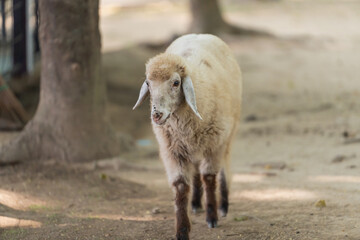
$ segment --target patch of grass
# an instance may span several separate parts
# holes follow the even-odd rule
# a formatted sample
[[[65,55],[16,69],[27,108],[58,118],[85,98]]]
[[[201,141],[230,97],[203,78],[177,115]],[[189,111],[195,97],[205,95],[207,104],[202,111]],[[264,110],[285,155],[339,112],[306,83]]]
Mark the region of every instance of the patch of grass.
[[[100,217],[96,216],[88,216],[84,219],[89,220],[93,220],[102,219]]]
[[[27,233],[27,229],[21,228],[10,228],[8,229],[2,229],[2,231],[0,233],[0,239],[3,240],[10,240],[21,239],[25,239],[25,237]]]
[[[57,224],[61,223],[61,222],[64,217],[62,214],[56,213],[51,214],[47,215],[47,218],[45,223],[48,224]]]
[[[27,208],[31,211],[36,212],[38,212],[51,211],[52,210],[51,208],[44,205],[39,205],[33,204],[35,205],[31,205]]]
[[[245,215],[240,215],[242,216],[236,217],[235,216],[234,221],[238,221],[238,222],[242,221],[246,221],[249,220],[249,217]]]

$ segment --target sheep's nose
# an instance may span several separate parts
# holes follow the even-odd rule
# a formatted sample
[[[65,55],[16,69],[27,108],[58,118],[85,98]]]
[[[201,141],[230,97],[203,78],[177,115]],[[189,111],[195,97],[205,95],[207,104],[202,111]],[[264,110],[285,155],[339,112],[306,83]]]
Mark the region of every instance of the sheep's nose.
[[[158,111],[154,111],[152,115],[152,116],[155,121],[159,121],[163,115],[164,114]]]

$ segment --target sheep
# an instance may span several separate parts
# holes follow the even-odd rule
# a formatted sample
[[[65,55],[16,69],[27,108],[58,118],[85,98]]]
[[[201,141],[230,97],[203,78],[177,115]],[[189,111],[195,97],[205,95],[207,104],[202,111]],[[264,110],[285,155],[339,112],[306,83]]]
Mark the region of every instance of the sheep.
[[[176,229],[176,239],[189,239],[190,225],[188,213],[188,205],[192,187],[192,198],[191,203],[192,209],[195,213],[202,208],[201,199],[204,191],[206,202],[206,220],[209,228],[215,228],[218,222],[216,191],[217,186],[216,181],[220,182],[220,201],[219,208],[221,216],[225,217],[228,211],[229,177],[228,170],[229,166],[231,145],[236,131],[240,115],[242,88],[241,72],[237,62],[228,46],[218,37],[208,34],[189,34],[178,38],[162,53],[150,59],[146,64],[146,79],[142,85],[138,99],[133,109],[137,108],[149,95],[151,103],[151,119],[153,131],[159,144],[159,150],[168,178],[169,184],[172,185],[175,197]]]

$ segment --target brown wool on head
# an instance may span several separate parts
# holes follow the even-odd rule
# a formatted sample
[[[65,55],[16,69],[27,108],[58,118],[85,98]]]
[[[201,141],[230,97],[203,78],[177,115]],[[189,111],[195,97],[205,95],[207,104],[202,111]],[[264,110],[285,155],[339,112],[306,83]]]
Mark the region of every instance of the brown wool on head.
[[[165,81],[169,79],[175,71],[179,74],[181,78],[185,77],[186,73],[186,68],[184,60],[181,56],[173,55],[175,54],[162,53],[152,58],[147,62],[146,67],[146,74],[149,80],[154,81]]]

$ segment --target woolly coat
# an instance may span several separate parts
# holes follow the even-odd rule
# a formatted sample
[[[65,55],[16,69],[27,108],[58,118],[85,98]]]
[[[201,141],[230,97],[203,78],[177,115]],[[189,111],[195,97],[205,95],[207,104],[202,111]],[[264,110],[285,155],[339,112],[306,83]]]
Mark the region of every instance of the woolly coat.
[[[153,129],[160,146],[160,155],[164,163],[170,183],[174,183],[180,176],[189,182],[194,171],[198,171],[202,174],[213,174],[218,172],[220,168],[228,166],[231,145],[239,120],[241,104],[242,86],[241,71],[235,58],[228,46],[216,36],[205,34],[191,34],[180,37],[171,44],[164,53],[153,58],[147,64],[146,73],[147,77],[153,77],[157,74],[162,74],[166,79],[173,71],[177,71],[183,79],[187,74],[192,80],[195,92],[198,111],[202,117],[201,121],[184,101],[168,120],[165,124],[160,126],[153,123]],[[164,71],[164,63],[168,64]]]

